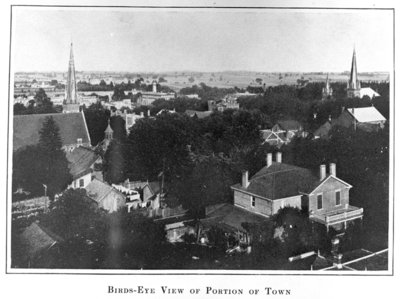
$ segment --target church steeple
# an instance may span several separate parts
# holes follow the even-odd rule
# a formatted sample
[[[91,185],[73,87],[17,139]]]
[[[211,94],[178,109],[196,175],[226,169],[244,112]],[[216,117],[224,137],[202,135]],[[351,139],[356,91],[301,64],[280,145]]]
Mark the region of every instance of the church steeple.
[[[322,100],[325,100],[331,97],[333,92],[332,88],[331,88],[329,79],[329,75],[327,74],[326,78],[325,85],[322,90]]]
[[[78,100],[77,93],[76,84],[75,69],[74,62],[73,49],[73,45],[71,41],[70,51],[69,66],[68,65],[67,83],[65,93],[65,103],[68,104],[78,104]]]
[[[350,97],[360,97],[360,90],[361,88],[360,83],[358,79],[357,73],[356,54],[355,47],[353,50],[352,62],[351,67],[350,76],[347,87],[347,96]]]

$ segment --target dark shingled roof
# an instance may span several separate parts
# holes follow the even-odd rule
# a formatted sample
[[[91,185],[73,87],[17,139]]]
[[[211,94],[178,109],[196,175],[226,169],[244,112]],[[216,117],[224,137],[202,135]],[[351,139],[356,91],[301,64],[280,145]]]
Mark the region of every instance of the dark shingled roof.
[[[60,130],[60,134],[63,146],[73,144],[77,144],[77,139],[82,137],[82,143],[85,144],[90,143],[90,139],[83,113],[79,112],[77,113],[64,113],[42,114],[18,115],[14,116],[13,133],[13,149],[16,150],[25,146],[38,144],[39,138],[39,133],[47,116],[52,116]]]
[[[76,179],[92,171],[90,167],[100,156],[90,149],[83,147],[77,147],[71,152],[67,152],[66,157],[69,163],[70,174],[73,176],[73,179]]]
[[[102,200],[111,193],[117,194],[120,198],[125,198],[125,196],[120,192],[111,186],[106,183],[102,182],[97,179],[93,179],[85,188],[87,192],[87,196],[98,203],[101,203]]]
[[[313,190],[321,183],[318,176],[314,175],[312,171],[307,169],[282,163],[273,162],[269,167],[265,166],[250,179],[248,188],[243,188],[240,183],[233,186],[231,188],[242,190],[271,200],[285,198],[298,195],[302,192],[307,193]]]
[[[21,243],[23,246],[25,254],[30,258],[32,258],[41,251],[48,249],[54,244],[58,242],[62,242],[63,240],[62,238],[51,232],[34,221],[31,225],[24,230],[20,237]]]

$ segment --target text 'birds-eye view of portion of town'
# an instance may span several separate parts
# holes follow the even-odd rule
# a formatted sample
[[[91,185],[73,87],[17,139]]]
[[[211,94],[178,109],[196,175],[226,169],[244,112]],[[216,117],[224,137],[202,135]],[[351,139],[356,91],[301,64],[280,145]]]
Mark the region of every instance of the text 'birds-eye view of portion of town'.
[[[109,269],[152,270],[302,270],[315,274],[324,271],[388,271],[391,260],[389,253],[389,184],[391,108],[390,90],[393,50],[393,17],[391,11],[357,10],[215,10],[146,9],[34,8],[13,6],[10,110],[11,142],[9,209],[11,233],[10,271],[21,269],[76,269],[105,270]]]

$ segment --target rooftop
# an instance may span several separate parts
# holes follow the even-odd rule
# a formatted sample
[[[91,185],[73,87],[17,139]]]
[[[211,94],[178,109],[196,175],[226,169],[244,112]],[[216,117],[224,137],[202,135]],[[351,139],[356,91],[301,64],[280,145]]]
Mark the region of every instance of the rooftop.
[[[35,222],[34,222],[22,232],[21,237],[21,242],[24,247],[26,255],[31,258],[33,257],[42,250],[48,249],[57,242],[62,242],[63,240],[62,238],[51,232]]]
[[[42,129],[43,123],[47,117],[52,117],[58,126],[63,146],[74,144],[77,144],[77,139],[81,138],[83,144],[90,143],[90,139],[83,113],[79,112],[75,113],[63,113],[41,114],[19,115],[14,116],[13,125],[13,149],[15,150],[30,145],[36,145],[39,141],[39,131]]]
[[[249,186],[245,189],[241,184],[237,184],[231,187],[233,188],[241,190],[272,200],[299,195],[299,192],[309,193],[321,183],[318,176],[314,174],[311,170],[283,163],[272,162],[271,166],[265,166],[249,180]]]
[[[78,178],[87,173],[91,172],[91,167],[94,162],[100,157],[93,150],[83,147],[77,147],[71,152],[66,152],[66,157],[69,163],[70,174],[72,175],[74,179]]]
[[[373,106],[369,106],[371,107],[353,108],[348,108],[347,110],[357,121],[362,123],[365,122],[386,121],[386,118]]]
[[[96,179],[93,179],[89,184],[89,185],[85,187],[88,197],[99,203],[109,194],[111,193],[115,193],[119,195],[124,197],[124,195],[114,188],[106,183],[100,181]]]

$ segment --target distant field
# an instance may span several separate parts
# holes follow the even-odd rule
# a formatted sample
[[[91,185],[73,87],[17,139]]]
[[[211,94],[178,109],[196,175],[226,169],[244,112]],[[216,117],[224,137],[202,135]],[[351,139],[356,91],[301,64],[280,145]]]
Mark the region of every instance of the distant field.
[[[241,73],[237,72],[215,73],[188,73],[168,74],[163,78],[168,82],[162,83],[177,91],[185,87],[189,87],[193,85],[198,85],[202,82],[209,86],[225,88],[231,88],[235,86],[241,88],[245,88],[250,85],[255,86],[260,86],[264,83],[268,86],[273,86],[286,84],[291,85],[296,84],[298,79],[308,80],[312,82],[318,82],[325,81],[326,77],[326,74],[305,74],[283,73],[281,75],[276,73],[265,73],[261,74],[255,73]],[[371,74],[360,74],[359,79],[363,81],[383,81],[388,80],[388,74],[384,73],[375,73]],[[339,81],[344,82],[348,80],[348,75],[336,73],[338,74],[328,74],[331,82]],[[262,79],[262,83],[260,84],[256,82],[256,78]],[[152,80],[150,76],[149,78],[144,80],[151,82]],[[195,80],[192,82],[188,82],[191,77]]]
[[[190,87],[194,85],[198,85],[202,82],[209,86],[224,88],[232,88],[234,87],[245,88],[250,85],[255,86],[260,86],[264,83],[268,86],[273,86],[286,84],[291,85],[296,84],[298,79],[308,80],[312,82],[321,82],[326,80],[326,73],[265,73],[232,71],[211,73],[212,72],[187,72],[145,73],[139,74],[144,80],[146,84],[151,84],[153,80],[163,77],[167,82],[160,83],[178,91],[185,87]],[[137,79],[138,73],[105,73],[97,72],[95,78],[112,78],[119,82],[130,77],[132,82]],[[361,73],[358,78],[363,81],[386,81],[389,77],[389,73]],[[344,82],[348,80],[349,75],[341,73],[330,73],[329,76],[331,82],[339,81]],[[40,77],[40,73],[32,74],[22,74],[16,75],[16,81],[22,81],[22,78],[27,81],[32,81],[32,79]],[[88,72],[80,72],[77,80],[88,80],[85,79],[93,74]],[[49,75],[41,77],[50,80],[52,76]],[[260,85],[256,80],[258,78],[262,80]],[[192,77],[193,82],[189,82]]]

